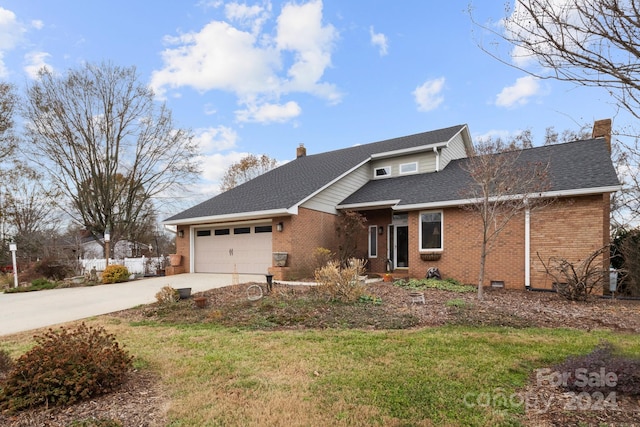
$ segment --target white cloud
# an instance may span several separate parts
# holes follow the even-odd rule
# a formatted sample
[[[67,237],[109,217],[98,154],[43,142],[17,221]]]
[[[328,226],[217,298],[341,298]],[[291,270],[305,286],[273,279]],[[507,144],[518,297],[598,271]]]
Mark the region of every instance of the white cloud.
[[[507,38],[524,40],[538,50],[551,52],[554,48],[549,44],[544,43],[549,38],[549,34],[556,39],[562,39],[566,47],[570,49],[572,45],[589,43],[588,34],[581,29],[585,26],[581,21],[574,4],[577,1],[581,3],[585,0],[549,0],[542,3],[546,10],[537,12],[537,18],[545,21],[545,29],[538,28],[538,24],[532,19],[530,13],[526,11],[520,2],[516,1],[511,15],[500,22]],[[516,66],[525,67],[535,63],[536,59],[532,52],[521,45],[515,45],[511,51],[511,59]],[[563,21],[569,23],[572,27],[562,26],[556,26],[545,17],[551,15],[561,16]]]
[[[222,151],[229,150],[235,147],[238,139],[237,132],[231,128],[224,126],[219,126],[217,127],[213,127],[198,129],[195,132],[195,141],[203,153],[210,153],[216,151]]]
[[[223,154],[217,153],[203,156],[199,159],[203,167],[202,177],[212,185],[208,188],[212,187],[219,191],[219,187],[220,181],[226,171],[230,165],[237,162],[249,153],[233,152]]]
[[[5,78],[9,75],[3,59],[5,54],[16,47],[26,30],[22,24],[17,21],[15,13],[9,10],[0,7],[0,78]]]
[[[28,76],[32,79],[37,79],[39,70],[40,71],[43,67],[49,71],[53,71],[53,67],[46,63],[46,59],[52,56],[48,53],[44,52],[30,52],[25,55],[25,64],[24,69]]]
[[[40,20],[32,20],[31,22],[31,26],[36,29],[39,30],[43,28],[44,26],[44,22]]]
[[[338,33],[332,25],[324,25],[322,21],[322,1],[316,0],[300,5],[292,3],[284,5],[275,25],[275,36],[263,26],[271,12],[270,4],[260,7],[231,3],[225,6],[226,19],[232,22],[212,21],[199,31],[164,38],[169,47],[161,53],[165,67],[152,73],[151,86],[160,97],[165,97],[168,90],[189,87],[202,92],[220,90],[234,93],[243,109],[238,110],[238,120],[278,121],[300,115],[300,106],[294,102],[281,102],[280,98],[292,93],[308,93],[327,100],[331,103],[339,102],[342,96],[333,84],[321,81],[324,72],[331,64],[331,56]]]
[[[301,108],[295,101],[290,101],[285,104],[271,104],[249,105],[247,109],[235,111],[238,121],[243,122],[256,122],[263,123],[278,122],[282,123],[298,116],[301,114]]]
[[[444,100],[444,98],[441,94],[445,81],[444,76],[436,79],[428,80],[416,88],[412,93],[418,106],[418,111],[427,112],[433,110],[439,106]]]
[[[541,89],[538,79],[532,76],[526,76],[517,79],[514,85],[506,87],[496,96],[496,105],[500,107],[505,107],[509,108],[520,105],[524,105],[528,102],[530,97],[537,95]]]
[[[380,56],[385,56],[388,52],[388,40],[386,36],[382,33],[375,33],[372,25],[369,30],[370,36],[371,44],[378,47],[379,52]]]

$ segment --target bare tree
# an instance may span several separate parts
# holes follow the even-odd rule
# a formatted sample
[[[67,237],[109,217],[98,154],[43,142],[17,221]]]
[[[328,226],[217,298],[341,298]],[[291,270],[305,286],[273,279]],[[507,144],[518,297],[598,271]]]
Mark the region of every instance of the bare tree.
[[[516,0],[513,9],[508,8],[500,30],[488,25],[481,25],[483,29],[497,37],[499,43],[489,43],[492,49],[481,46],[483,50],[504,63],[543,79],[555,79],[574,83],[578,85],[605,88],[623,109],[640,119],[640,0]],[[542,68],[532,69],[531,62],[540,64]],[[493,50],[507,47],[508,52]]]
[[[462,194],[469,202],[464,208],[476,213],[481,225],[481,240],[478,285],[478,299],[482,300],[486,260],[497,238],[514,217],[524,212],[549,203],[548,199],[544,199],[538,196],[548,188],[548,169],[549,163],[527,162],[521,159],[522,150],[513,149],[512,143],[508,145],[500,140],[487,140],[476,145],[475,154],[464,163],[463,168],[469,175],[470,179],[469,185],[464,189]]]
[[[175,128],[171,113],[164,104],[155,103],[153,91],[139,81],[134,67],[124,68],[107,63],[96,65],[89,64],[60,76],[45,69],[40,71],[38,80],[28,87],[23,113],[26,120],[26,135],[29,141],[24,151],[48,173],[68,202],[64,207],[77,223],[84,225],[99,242],[105,230],[110,229],[113,243],[134,233],[141,223],[147,220],[149,204],[161,197],[167,199],[181,191],[186,191],[185,186],[194,181],[198,174],[197,149],[190,130]]]
[[[0,83],[0,162],[9,158],[14,152],[16,145],[16,139],[13,131],[14,127],[14,114],[17,103],[17,98],[13,86],[5,83]]]
[[[248,154],[237,162],[231,165],[226,171],[222,179],[222,183],[220,187],[221,191],[227,191],[235,187],[275,168],[278,164],[277,160],[271,158],[265,154],[259,156],[252,154]]]

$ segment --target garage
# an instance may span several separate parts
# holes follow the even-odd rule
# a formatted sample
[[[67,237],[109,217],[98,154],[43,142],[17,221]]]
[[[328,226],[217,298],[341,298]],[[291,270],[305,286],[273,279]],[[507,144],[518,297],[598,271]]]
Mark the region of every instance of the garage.
[[[262,224],[221,226],[196,229],[194,238],[195,272],[208,273],[232,273],[236,271],[242,274],[267,274],[268,268],[272,266],[272,225],[268,224]]]

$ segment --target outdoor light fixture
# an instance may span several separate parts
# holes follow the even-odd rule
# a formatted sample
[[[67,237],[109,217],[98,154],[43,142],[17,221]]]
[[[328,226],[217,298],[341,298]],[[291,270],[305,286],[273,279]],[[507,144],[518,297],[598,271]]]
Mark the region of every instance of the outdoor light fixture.
[[[178,233],[178,237],[183,238],[184,238],[184,230],[179,230]]]
[[[382,235],[384,231],[384,227],[383,226],[379,226],[378,229],[378,234],[381,235]]]
[[[17,288],[18,286],[18,275],[16,258],[17,244],[15,243],[10,243],[9,248],[12,254],[13,271],[14,281],[14,287]]]
[[[106,228],[104,234],[105,249],[106,255],[106,264],[104,265],[108,266],[109,264],[110,250],[110,232],[108,228]]]
[[[283,230],[283,224],[284,223],[281,222],[277,223],[276,228],[278,232],[282,232]]]

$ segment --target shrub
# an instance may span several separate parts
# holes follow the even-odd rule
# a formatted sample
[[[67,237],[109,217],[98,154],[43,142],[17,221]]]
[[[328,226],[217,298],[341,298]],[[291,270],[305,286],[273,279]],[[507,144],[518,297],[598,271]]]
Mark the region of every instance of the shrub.
[[[13,359],[12,359],[7,351],[3,349],[4,350],[0,350],[0,379],[4,378],[9,372],[13,369],[14,365]]]
[[[570,391],[592,393],[598,391],[604,394],[611,392],[616,392],[630,396],[640,396],[640,359],[628,357],[617,354],[615,349],[611,343],[604,342],[587,355],[568,358],[564,363],[554,367],[554,371],[562,373],[568,373],[567,385],[562,387]],[[605,374],[614,373],[618,377],[613,381],[609,381],[610,385],[607,385],[605,379],[600,377],[603,371]],[[582,378],[575,373],[585,372],[586,378]],[[584,371],[577,371],[579,369]]]
[[[411,279],[407,281],[403,280],[398,280],[394,282],[394,285],[407,289],[413,290],[436,289],[446,291],[461,293],[473,292],[477,291],[476,286],[465,285],[454,279],[450,278],[442,280],[440,279],[431,278],[429,279]]]
[[[109,334],[102,328],[87,327],[84,323],[74,329],[61,327],[57,332],[51,329],[42,335],[35,337],[36,345],[16,361],[15,367],[10,373],[0,393],[0,410],[16,411],[45,404],[53,406],[71,404],[98,395],[112,391],[122,384],[132,365],[132,358],[118,345],[113,335]]]
[[[113,264],[106,267],[102,274],[102,283],[107,284],[114,283],[118,283],[127,281],[130,275],[129,271],[124,265]]]
[[[348,261],[347,267],[341,268],[338,261],[330,261],[327,265],[315,271],[315,280],[319,283],[318,290],[319,293],[326,296],[331,300],[335,300],[345,302],[355,302],[364,294],[365,287],[363,282],[358,279],[364,274],[364,261],[353,258]]]
[[[175,289],[168,285],[165,285],[160,291],[156,293],[155,297],[158,303],[162,305],[170,304],[176,302],[180,299],[179,292]]]
[[[321,268],[328,264],[330,261],[334,259],[335,255],[332,251],[326,248],[322,247],[316,247],[313,253],[314,264],[314,268],[317,269]]]
[[[64,264],[61,264],[58,260],[50,259],[43,259],[35,265],[34,269],[36,273],[49,279],[56,280],[61,280],[68,276],[71,271],[70,267]]]

